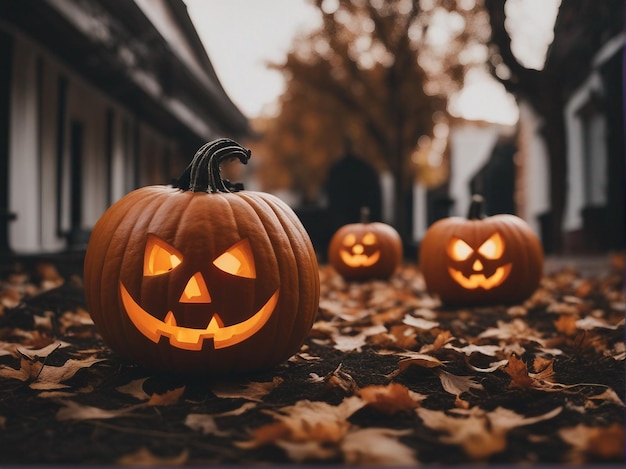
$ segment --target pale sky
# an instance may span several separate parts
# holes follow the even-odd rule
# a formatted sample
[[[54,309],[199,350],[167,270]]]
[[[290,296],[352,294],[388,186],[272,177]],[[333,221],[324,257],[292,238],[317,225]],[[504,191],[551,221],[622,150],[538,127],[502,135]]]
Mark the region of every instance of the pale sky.
[[[185,0],[191,18],[206,49],[215,70],[226,92],[247,117],[252,118],[271,111],[285,87],[281,74],[265,67],[267,61],[282,61],[297,34],[303,34],[317,27],[321,23],[316,11],[306,0]],[[512,48],[521,62],[528,67],[541,68],[547,45],[552,39],[552,28],[560,0],[508,0],[507,13],[512,19],[506,24],[513,36]],[[519,115],[514,99],[505,93],[504,88],[486,74],[475,73],[468,78],[465,88],[451,106],[451,113],[470,119],[480,119],[507,124],[515,123]]]

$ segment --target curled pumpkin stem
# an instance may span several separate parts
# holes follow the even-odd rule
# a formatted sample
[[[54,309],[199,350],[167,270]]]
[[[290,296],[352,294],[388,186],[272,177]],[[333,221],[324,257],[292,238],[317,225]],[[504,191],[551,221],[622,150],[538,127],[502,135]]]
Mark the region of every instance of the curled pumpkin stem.
[[[469,209],[467,218],[470,220],[478,220],[486,218],[484,210],[484,200],[483,196],[475,193],[472,197],[471,203]]]
[[[196,152],[191,162],[177,181],[174,187],[195,192],[207,192],[211,193],[220,192],[232,192],[243,189],[243,186],[239,184],[233,184],[228,181],[221,178],[220,168],[222,163],[236,158],[243,164],[247,164],[252,152],[245,148],[233,140],[226,138],[221,138],[205,144]]]

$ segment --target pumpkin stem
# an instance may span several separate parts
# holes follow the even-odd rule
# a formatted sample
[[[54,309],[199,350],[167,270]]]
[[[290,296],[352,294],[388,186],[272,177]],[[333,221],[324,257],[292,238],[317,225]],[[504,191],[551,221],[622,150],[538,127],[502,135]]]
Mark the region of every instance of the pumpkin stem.
[[[177,181],[173,186],[184,190],[188,190],[194,192],[207,192],[211,193],[220,192],[233,192],[244,189],[242,184],[233,184],[226,180],[222,180],[220,171],[220,167],[223,162],[237,158],[243,164],[247,164],[252,152],[233,140],[226,138],[221,138],[204,144],[196,153],[191,162]]]
[[[484,210],[484,197],[478,194],[474,194],[470,205],[468,214],[467,218],[470,220],[478,220],[486,218]]]
[[[362,206],[360,210],[360,219],[361,217],[360,223],[365,224],[369,223],[370,217],[370,211],[369,207],[365,206]]]

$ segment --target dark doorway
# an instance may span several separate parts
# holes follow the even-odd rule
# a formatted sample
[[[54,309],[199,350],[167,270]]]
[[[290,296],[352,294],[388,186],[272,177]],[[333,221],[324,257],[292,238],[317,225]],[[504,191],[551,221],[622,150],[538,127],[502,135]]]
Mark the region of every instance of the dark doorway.
[[[485,210],[486,214],[491,215],[502,213],[515,214],[515,196],[514,198],[516,172],[515,168],[514,157],[517,151],[517,147],[513,139],[509,138],[500,138],[493,147],[491,154],[487,162],[470,181],[470,190],[472,194],[479,194],[483,195],[485,202]]]
[[[16,215],[9,213],[9,150],[10,110],[11,83],[13,48],[13,38],[6,33],[0,30],[0,254],[10,252],[8,236],[10,222]]]
[[[329,214],[328,225],[332,235],[337,229],[346,224],[360,222],[361,207],[369,207],[370,221],[380,221],[382,217],[382,200],[379,176],[375,169],[352,153],[348,153],[330,169],[326,187],[328,198],[328,210]]]

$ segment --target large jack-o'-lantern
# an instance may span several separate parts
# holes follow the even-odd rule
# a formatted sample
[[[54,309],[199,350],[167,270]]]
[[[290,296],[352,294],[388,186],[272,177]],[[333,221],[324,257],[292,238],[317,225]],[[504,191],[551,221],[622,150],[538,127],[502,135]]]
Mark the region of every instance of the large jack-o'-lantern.
[[[149,368],[181,372],[213,373],[254,370],[270,367],[286,359],[298,350],[313,324],[319,301],[319,279],[316,257],[308,235],[294,212],[275,196],[259,192],[238,191],[220,176],[220,163],[235,157],[245,164],[251,154],[232,140],[220,139],[202,146],[176,186],[150,186],[133,191],[109,208],[94,227],[85,258],[85,289],[89,311],[104,340],[118,353]]]
[[[381,222],[369,222],[369,211],[365,206],[361,212],[361,222],[344,225],[335,232],[329,244],[328,255],[329,262],[339,274],[347,280],[363,280],[379,278],[384,279],[389,278],[402,262],[402,245],[400,236],[394,228]]]
[[[473,196],[468,219],[453,217],[442,219],[431,226],[421,242],[419,254],[419,265],[429,291],[439,296],[444,304],[468,304],[511,303],[524,300],[537,288],[543,271],[543,252],[540,242],[530,227],[521,218],[508,214],[503,214],[487,217],[483,215],[483,200],[481,196]]]

